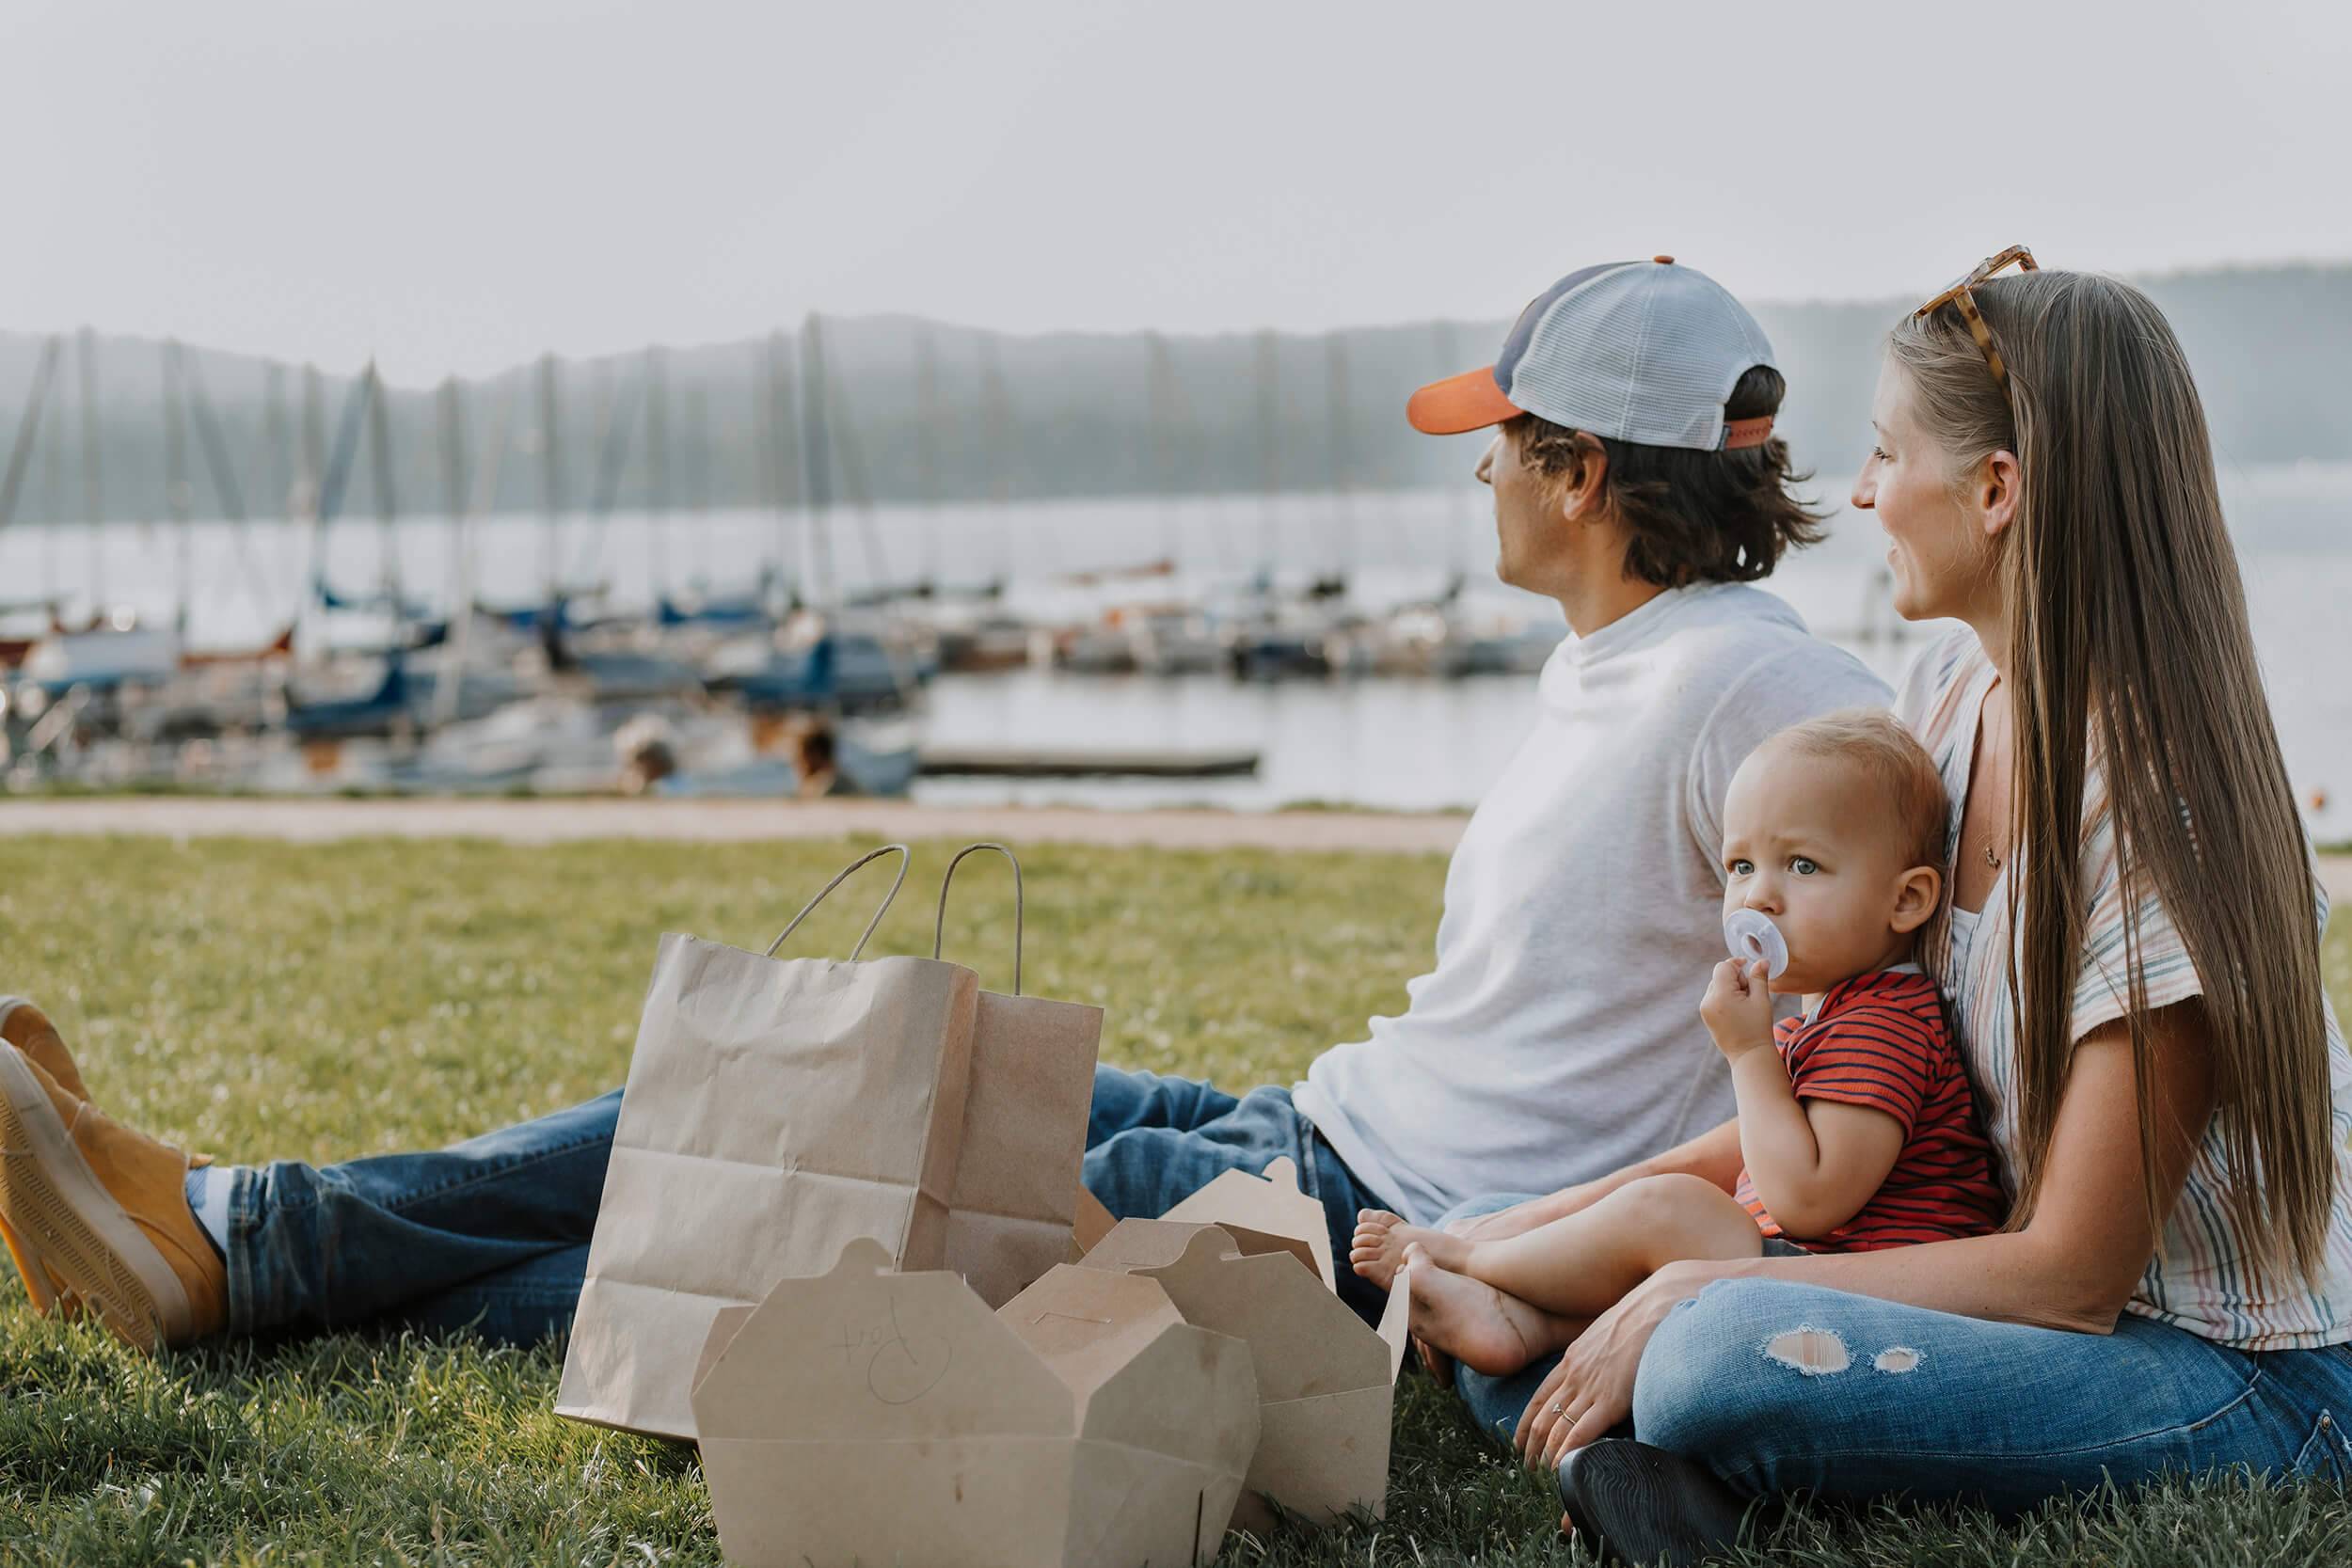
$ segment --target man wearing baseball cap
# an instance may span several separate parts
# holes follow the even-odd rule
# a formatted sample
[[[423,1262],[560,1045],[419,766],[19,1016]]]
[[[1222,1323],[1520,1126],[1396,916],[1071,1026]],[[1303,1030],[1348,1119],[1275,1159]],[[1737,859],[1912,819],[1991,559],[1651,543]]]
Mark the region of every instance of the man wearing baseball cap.
[[[1772,426],[1784,388],[1764,332],[1731,294],[1702,274],[1662,257],[1581,268],[1548,289],[1523,310],[1494,364],[1422,388],[1407,404],[1408,421],[1431,435],[1500,426],[1477,470],[1494,491],[1502,578],[1561,603],[1571,631],[1541,673],[1530,735],[1471,819],[1450,867],[1434,970],[1411,983],[1404,1015],[1372,1020],[1367,1038],[1325,1052],[1295,1088],[1263,1087],[1238,1101],[1199,1085],[1106,1068],[1099,1073],[1086,1180],[1115,1214],[1152,1214],[1223,1169],[1291,1153],[1332,1217],[1335,1253],[1344,1264],[1350,1194],[1424,1225],[1447,1218],[1494,1235],[1528,1228],[1600,1196],[1578,1187],[1645,1162],[1732,1184],[1740,1164],[1727,1069],[1696,1021],[1695,997],[1723,949],[1720,812],[1731,773],[1759,741],[1785,726],[1840,707],[1885,705],[1889,691],[1854,658],[1813,638],[1783,601],[1747,585],[1820,533]],[[1506,1435],[1544,1366],[1502,1384],[1464,1377],[1481,1418]]]
[[[1740,1162],[1727,1069],[1696,1018],[1696,998],[1722,948],[1720,811],[1730,775],[1756,743],[1792,721],[1889,696],[1855,660],[1813,639],[1782,601],[1747,585],[1817,532],[1771,426],[1783,388],[1764,334],[1727,292],[1662,257],[1581,269],[1523,311],[1494,365],[1422,389],[1407,417],[1432,433],[1501,426],[1478,471],[1494,488],[1502,577],[1561,603],[1571,629],[1540,675],[1525,742],[1470,822],[1448,875],[1435,968],[1408,987],[1408,1008],[1316,1059],[1304,1083],[1232,1096],[1201,1084],[1105,1067],[1097,1073],[1084,1179],[1113,1214],[1156,1216],[1223,1172],[1289,1159],[1327,1215],[1343,1294],[1375,1317],[1384,1298],[1346,1267],[1358,1210],[1378,1206],[1423,1225],[1476,1212],[1487,1234],[1531,1227],[1598,1195],[1577,1186],[1619,1171],[1692,1170],[1729,1186]],[[134,1190],[89,1178],[72,1191],[168,1244],[184,1306],[163,1338],[336,1325],[379,1316],[476,1325],[485,1335],[526,1340],[566,1325],[579,1292],[621,1099],[619,1093],[443,1150],[335,1165],[192,1166],[185,1153],[103,1117],[109,1170],[145,1172]],[[22,1006],[10,1039],[58,1084],[79,1083],[61,1036]],[[1539,1368],[1504,1386],[1464,1380],[1483,1420],[1507,1433]],[[1554,1193],[1504,1210],[1492,1194]],[[462,1187],[463,1205],[422,1200]]]
[[[1582,1207],[1633,1175],[1688,1171],[1730,1188],[1741,1163],[1726,1068],[1695,1019],[1703,978],[1722,954],[1721,807],[1732,772],[1758,742],[1786,726],[1842,707],[1886,705],[1888,689],[1852,657],[1812,637],[1786,603],[1750,584],[1820,533],[1773,423],[1785,388],[1764,331],[1727,290],[1663,255],[1580,268],[1524,309],[1492,364],[1422,388],[1408,401],[1407,420],[1430,435],[1499,427],[1478,467],[1495,496],[1502,578],[1561,603],[1571,631],[1540,674],[1531,734],[1472,817],[1450,866],[1435,970],[1410,985],[1408,1010],[1316,1059],[1294,1101],[1356,1182],[1416,1222],[1507,1236]],[[1507,1380],[1462,1373],[1461,1387],[1485,1428],[1506,1441],[1549,1358]]]

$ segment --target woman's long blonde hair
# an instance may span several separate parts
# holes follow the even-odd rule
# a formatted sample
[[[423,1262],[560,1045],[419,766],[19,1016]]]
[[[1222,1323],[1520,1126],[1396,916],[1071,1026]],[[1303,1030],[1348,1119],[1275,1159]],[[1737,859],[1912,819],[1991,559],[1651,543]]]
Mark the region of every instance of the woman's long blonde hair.
[[[2017,1049],[2018,1226],[2033,1212],[2074,1046],[2071,1021],[2089,914],[2080,857],[2088,766],[2096,758],[2112,816],[2126,921],[2124,958],[2151,1234],[2164,1235],[2154,1180],[2152,1071],[2137,906],[2153,891],[2183,937],[2202,986],[2217,1118],[2233,1180],[2227,1199],[2257,1280],[2316,1275],[2331,1204],[2334,1164],[2319,932],[2308,851],[2258,667],[2235,554],[2224,523],[2204,414],[2183,350],[2162,313],[2140,290],[2097,275],[2044,271],[1999,278],[1972,291],[2010,372],[2006,397],[1953,305],[1896,326],[1889,346],[1926,428],[1953,459],[1959,483],[1996,450],[2015,454],[2021,476],[2016,512],[1998,551],[2010,627],[2006,660],[2016,723],[2010,840],[2026,853],[2009,888],[2010,994]]]

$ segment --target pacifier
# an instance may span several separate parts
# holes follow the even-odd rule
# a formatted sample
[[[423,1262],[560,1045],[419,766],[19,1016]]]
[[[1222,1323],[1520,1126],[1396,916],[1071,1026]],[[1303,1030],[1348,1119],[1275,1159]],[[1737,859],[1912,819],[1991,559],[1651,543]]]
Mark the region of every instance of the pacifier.
[[[1761,960],[1766,964],[1768,978],[1778,979],[1788,967],[1788,952],[1782,934],[1769,917],[1755,910],[1740,909],[1727,915],[1724,922],[1724,932],[1729,954],[1741,961]]]

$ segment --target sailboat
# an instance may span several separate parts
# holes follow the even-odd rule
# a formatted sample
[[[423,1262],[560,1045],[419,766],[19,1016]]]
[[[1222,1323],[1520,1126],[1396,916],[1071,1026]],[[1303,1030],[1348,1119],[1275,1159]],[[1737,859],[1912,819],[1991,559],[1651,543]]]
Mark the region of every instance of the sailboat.
[[[982,335],[977,342],[982,451],[988,472],[988,531],[993,537],[995,561],[986,579],[973,584],[939,583],[921,612],[932,639],[935,660],[941,669],[959,673],[995,673],[1030,664],[1037,637],[1028,624],[1003,605],[1015,568],[1010,501],[1013,467],[1019,455],[1019,428],[994,335]]]
[[[1264,681],[1359,673],[1370,667],[1362,623],[1346,606],[1354,536],[1348,432],[1352,421],[1350,378],[1343,337],[1334,330],[1325,340],[1328,483],[1332,500],[1329,562],[1298,593],[1284,593],[1268,562],[1234,610],[1228,647],[1231,670],[1240,679]],[[1262,406],[1279,407],[1279,394],[1267,391],[1276,370],[1275,355],[1263,347],[1259,358]]]
[[[421,726],[421,706],[430,697],[430,685],[413,680],[406,660],[414,649],[444,641],[447,625],[431,623],[427,607],[410,602],[401,592],[394,538],[396,503],[390,478],[388,419],[380,375],[372,360],[346,394],[332,451],[321,481],[312,517],[311,596],[316,609],[331,614],[365,614],[374,626],[388,619],[390,630],[373,645],[344,650],[363,667],[372,657],[381,661],[372,688],[331,698],[299,697],[289,689],[283,725],[287,733],[307,743],[370,737],[412,737]],[[340,511],[364,435],[368,437],[382,540],[381,587],[370,594],[336,591],[328,580],[325,542],[327,529]],[[423,627],[422,637],[412,637],[411,627]]]
[[[18,662],[28,705],[43,708],[79,688],[94,726],[109,728],[119,691],[126,687],[163,684],[177,667],[177,644],[170,633],[135,627],[126,616],[119,626],[98,614],[80,629],[67,626],[55,603],[48,603],[49,629],[45,635],[29,636]],[[53,335],[43,345],[4,470],[0,468],[0,531],[12,523],[42,419],[51,400],[62,355],[62,337]],[[89,359],[81,361],[87,376]]]
[[[838,593],[832,550],[834,391],[829,384],[821,320],[812,312],[800,334],[797,465],[803,518],[803,565],[819,609],[781,620],[756,665],[723,667],[712,681],[714,689],[731,692],[755,712],[830,712],[846,716],[903,711],[915,698],[921,675],[894,654],[880,625],[848,614]]]

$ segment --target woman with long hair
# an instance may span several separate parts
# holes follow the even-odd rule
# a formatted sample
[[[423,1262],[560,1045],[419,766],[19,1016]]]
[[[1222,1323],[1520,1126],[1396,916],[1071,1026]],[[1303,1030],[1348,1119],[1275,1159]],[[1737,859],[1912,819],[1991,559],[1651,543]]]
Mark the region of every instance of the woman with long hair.
[[[2106,277],[2042,270],[2019,249],[1995,258],[1894,327],[1874,404],[1876,444],[1852,498],[1885,529],[1900,615],[1964,623],[1915,664],[1897,704],[1943,769],[1952,801],[1952,869],[1939,968],[2014,1208],[1999,1234],[1886,1250],[1664,1269],[1578,1338],[1520,1417],[1516,1438],[1531,1464],[1557,1465],[1571,1520],[1634,1559],[1684,1559],[1735,1532],[1758,1497],[1957,1497],[2016,1510],[2058,1494],[2229,1467],[2270,1476],[2352,1475],[2352,1062],[2323,987],[2319,946],[2327,912],[2267,707],[2201,403],[2176,336],[2142,292]],[[1719,1164],[1721,1131],[1668,1158],[1690,1169]],[[1636,1439],[1605,1437],[1629,1416]]]

